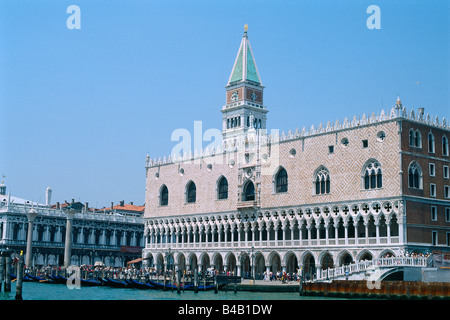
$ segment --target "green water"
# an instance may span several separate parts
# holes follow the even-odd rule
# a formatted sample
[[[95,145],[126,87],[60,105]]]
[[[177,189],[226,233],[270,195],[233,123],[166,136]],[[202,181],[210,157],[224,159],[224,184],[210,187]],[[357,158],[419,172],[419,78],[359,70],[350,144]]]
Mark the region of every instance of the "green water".
[[[36,283],[34,282],[23,282],[22,296],[23,300],[315,300],[317,299],[324,300],[328,298],[300,296],[295,292],[283,293],[250,292],[240,291],[236,293],[232,291],[225,292],[220,290],[216,295],[213,291],[200,292],[186,291],[179,294],[175,291],[151,290],[145,290],[129,288],[113,288],[105,286],[91,287],[82,287],[79,289],[69,289],[66,285],[62,284]],[[0,300],[15,300],[16,290],[15,282],[13,282],[11,288],[11,292],[0,292]]]

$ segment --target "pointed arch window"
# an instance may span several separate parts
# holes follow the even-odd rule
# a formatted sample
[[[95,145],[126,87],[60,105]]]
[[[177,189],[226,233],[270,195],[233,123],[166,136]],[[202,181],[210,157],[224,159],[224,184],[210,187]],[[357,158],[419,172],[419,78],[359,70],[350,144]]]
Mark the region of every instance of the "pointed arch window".
[[[435,140],[434,135],[430,132],[428,135],[428,151],[431,153],[435,153]]]
[[[242,197],[242,201],[254,201],[255,199],[255,187],[252,181],[248,181],[244,186]]]
[[[364,180],[364,187],[366,190],[373,189],[382,188],[382,173],[381,166],[378,161],[374,160],[371,160],[366,163],[363,176]]]
[[[228,182],[226,178],[225,177],[221,177],[218,183],[218,196],[217,198],[221,200],[222,199],[228,199]]]
[[[278,193],[287,192],[288,190],[288,177],[287,172],[284,168],[280,168],[280,169],[276,175],[275,180],[275,192]]]
[[[330,193],[330,177],[328,169],[324,167],[320,167],[316,172],[314,183],[315,185],[315,194],[326,194]]]
[[[167,206],[168,204],[168,189],[166,185],[163,185],[160,190],[160,197],[159,195],[160,202],[160,206]]]
[[[449,147],[448,138],[444,135],[442,138],[442,152],[443,156],[448,156],[449,154]]]
[[[409,131],[409,145],[412,147],[422,148],[422,138],[419,130],[415,130],[411,129]]]
[[[422,138],[420,133],[419,130],[416,130],[415,135],[415,147],[421,148],[422,146]]]
[[[186,202],[189,203],[195,203],[196,201],[196,186],[194,182],[192,181],[190,181],[187,186],[186,189]]]
[[[408,184],[409,188],[422,189],[422,172],[421,168],[416,162],[412,162],[409,167],[408,170]]]
[[[409,145],[411,146],[415,146],[415,134],[413,129],[410,129],[409,132]]]

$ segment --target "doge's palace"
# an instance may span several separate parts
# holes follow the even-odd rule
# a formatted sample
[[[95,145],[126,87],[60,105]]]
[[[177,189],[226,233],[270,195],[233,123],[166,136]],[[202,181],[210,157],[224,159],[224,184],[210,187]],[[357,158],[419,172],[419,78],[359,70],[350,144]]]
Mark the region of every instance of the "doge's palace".
[[[249,40],[246,28],[226,88],[226,102],[222,109],[222,145],[216,149],[158,159],[146,159],[146,197],[143,259],[145,263],[160,270],[165,266],[176,266],[182,270],[201,271],[211,267],[221,271],[232,271],[246,278],[252,274],[259,278],[266,271],[296,272],[300,267],[306,275],[312,276],[318,270],[381,257],[402,255],[406,252],[428,253],[434,250],[448,251],[450,243],[449,151],[448,142],[450,131],[445,119],[432,118],[423,111],[406,110],[399,97],[390,110],[383,110],[292,131],[267,130],[266,123],[269,107],[264,104],[263,93],[264,89]]]

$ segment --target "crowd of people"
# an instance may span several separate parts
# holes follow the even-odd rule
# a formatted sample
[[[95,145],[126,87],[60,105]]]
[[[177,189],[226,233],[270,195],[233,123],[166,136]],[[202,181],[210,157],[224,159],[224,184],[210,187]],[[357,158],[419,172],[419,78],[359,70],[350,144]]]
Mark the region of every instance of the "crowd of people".
[[[78,267],[81,274],[82,278],[87,279],[107,278],[118,279],[156,279],[165,276],[170,278],[175,276],[173,268],[169,268],[165,271],[152,267],[144,267],[138,268],[133,265],[125,267],[93,266],[91,265],[83,265]],[[280,281],[283,283],[295,281],[299,281],[301,274],[301,269],[297,269],[296,272],[290,272],[278,271],[274,272],[265,270],[262,274],[259,272],[253,276],[256,280],[273,281]],[[72,269],[68,270],[62,267],[52,266],[43,266],[32,268],[25,267],[25,273],[29,273],[41,277],[47,277],[50,275],[61,275],[66,276],[72,272]],[[209,268],[199,272],[199,275],[204,275],[209,276],[220,275],[235,276],[235,270],[221,271],[213,268]],[[414,253],[405,252],[395,257],[428,258],[430,254]],[[241,275],[244,279],[249,279],[253,278],[250,272],[243,271]],[[189,271],[183,271],[181,275],[189,277],[194,275],[193,270]],[[304,280],[309,280],[310,277],[314,277],[314,274],[305,273]],[[389,258],[394,256],[385,255],[384,258]]]
[[[165,276],[170,278],[175,276],[173,270],[169,269],[164,272],[153,267],[147,267],[137,268],[133,266],[131,267],[116,267],[98,266],[82,265],[84,266],[77,267],[83,279],[88,279],[109,278],[121,280],[126,279],[157,279]],[[25,267],[25,274],[30,274],[44,278],[48,278],[51,275],[68,276],[75,272],[73,268],[67,269],[63,267],[49,266],[44,266],[40,267],[30,268]],[[288,273],[279,271],[275,272],[267,272],[266,270],[263,274],[259,273],[254,276],[256,280],[289,282],[292,281],[298,281],[300,276],[299,272]],[[235,271],[220,271],[213,268],[209,268],[204,271],[197,274],[201,276],[209,276],[220,275],[235,276]],[[193,271],[183,271],[182,276],[193,277]],[[252,278],[250,273],[246,273],[241,276],[248,279]]]

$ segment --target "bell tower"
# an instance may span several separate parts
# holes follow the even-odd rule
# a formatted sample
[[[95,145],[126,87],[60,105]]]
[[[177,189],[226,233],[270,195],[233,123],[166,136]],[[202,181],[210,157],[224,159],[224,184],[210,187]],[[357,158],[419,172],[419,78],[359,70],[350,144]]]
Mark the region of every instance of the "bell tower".
[[[238,139],[246,135],[249,130],[253,130],[266,129],[266,115],[268,111],[266,107],[263,103],[263,92],[264,88],[262,84],[248,37],[248,26],[245,25],[244,32],[236,58],[226,87],[226,103],[222,109],[223,128],[222,130],[224,143],[228,146]]]

